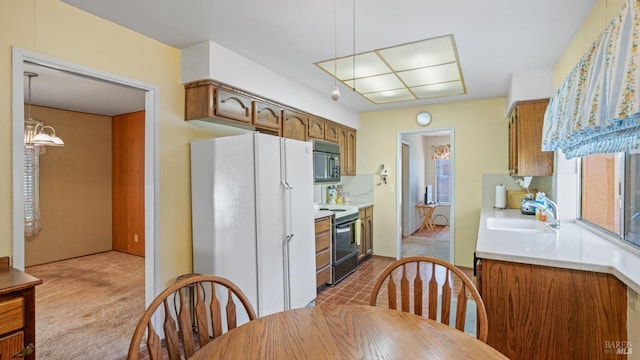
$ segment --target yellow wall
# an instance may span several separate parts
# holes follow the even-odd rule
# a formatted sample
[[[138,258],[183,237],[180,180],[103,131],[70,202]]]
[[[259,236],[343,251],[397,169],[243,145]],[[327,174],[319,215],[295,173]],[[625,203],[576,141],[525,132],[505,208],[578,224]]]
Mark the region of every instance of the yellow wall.
[[[374,253],[378,255],[396,257],[397,221],[396,193],[397,189],[397,145],[398,132],[423,129],[454,128],[454,147],[455,231],[454,235],[455,247],[455,263],[460,266],[472,267],[482,200],[482,174],[493,173],[507,173],[507,131],[508,123],[504,114],[505,98],[494,98],[482,100],[459,102],[372,112],[360,114],[360,124],[357,141],[357,174],[377,174],[380,164],[389,164],[391,168],[389,183],[396,187],[392,194],[385,186],[376,186],[374,190]],[[415,123],[416,115],[424,109],[432,114],[432,122],[427,128],[421,128]]]
[[[175,276],[191,271],[191,237],[189,143],[194,138],[208,136],[183,120],[184,102],[184,91],[180,81],[180,52],[176,49],[55,0],[1,0],[0,12],[0,125],[5,131],[0,132],[0,256],[11,255],[12,192],[11,137],[12,120],[11,105],[11,46],[156,85],[160,88],[159,109],[160,209],[159,228],[160,278],[163,283],[169,283]]]

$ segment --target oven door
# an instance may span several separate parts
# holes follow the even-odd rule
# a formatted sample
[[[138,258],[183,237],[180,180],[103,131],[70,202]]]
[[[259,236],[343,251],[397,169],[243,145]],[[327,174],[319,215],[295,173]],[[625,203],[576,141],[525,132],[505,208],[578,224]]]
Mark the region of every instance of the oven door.
[[[332,274],[331,284],[335,284],[337,283],[351,273],[357,268],[358,254],[358,250],[355,238],[355,221],[335,225],[334,241],[334,245],[332,249],[332,265],[333,269]]]
[[[348,222],[350,223],[336,225],[335,241],[335,245],[333,249],[333,261],[336,263],[350,255],[355,251],[357,251],[357,245],[355,239],[355,222]]]

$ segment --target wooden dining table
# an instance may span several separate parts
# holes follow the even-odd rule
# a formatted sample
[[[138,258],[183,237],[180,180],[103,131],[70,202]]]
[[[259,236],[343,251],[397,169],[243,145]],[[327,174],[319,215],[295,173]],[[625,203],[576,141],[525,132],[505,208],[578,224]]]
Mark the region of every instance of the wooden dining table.
[[[190,359],[194,360],[211,359],[472,359],[507,359],[504,355],[471,335],[440,323],[412,314],[380,307],[360,305],[323,305],[285,311],[266,316],[247,323],[215,339],[197,351]]]

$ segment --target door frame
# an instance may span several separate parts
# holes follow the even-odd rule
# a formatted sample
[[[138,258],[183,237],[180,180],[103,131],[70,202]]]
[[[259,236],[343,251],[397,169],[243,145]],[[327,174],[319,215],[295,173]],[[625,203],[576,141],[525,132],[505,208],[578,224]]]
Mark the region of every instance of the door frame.
[[[450,215],[449,223],[450,231],[450,262],[455,264],[455,199],[455,128],[435,128],[427,130],[423,129],[398,131],[396,143],[396,163],[397,183],[402,184],[403,179],[402,176],[402,155],[403,135],[426,134],[447,131],[449,132],[451,148],[451,157],[454,161],[451,162],[451,178],[452,176]],[[402,218],[403,196],[402,185],[396,193],[396,258],[398,259],[402,258],[402,237],[403,227]]]
[[[13,266],[23,271],[25,266],[24,209],[23,192],[24,130],[24,61],[61,70],[77,75],[123,85],[145,91],[145,158],[144,162],[145,224],[145,304],[150,303],[155,296],[156,289],[160,289],[160,279],[156,275],[160,265],[159,242],[159,106],[159,90],[158,86],[122,76],[91,68],[81,65],[13,47],[12,52],[12,204],[12,248]]]
[[[409,142],[402,141],[401,146],[401,173],[400,182],[402,185],[402,194],[401,217],[401,235],[403,238],[412,234],[407,233],[407,225],[410,221],[408,203],[408,199],[409,187],[408,178],[410,178],[410,171],[409,161],[405,162],[405,153],[407,160],[410,160],[409,156],[411,149]],[[405,178],[405,172],[408,175]]]

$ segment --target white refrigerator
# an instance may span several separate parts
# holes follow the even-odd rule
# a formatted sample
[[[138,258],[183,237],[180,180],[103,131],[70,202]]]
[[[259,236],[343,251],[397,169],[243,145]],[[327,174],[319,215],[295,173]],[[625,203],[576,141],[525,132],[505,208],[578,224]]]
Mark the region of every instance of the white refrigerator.
[[[246,295],[260,317],[280,311],[312,305],[316,299],[314,218],[313,211],[313,168],[312,147],[310,143],[256,133],[195,141],[191,143],[191,177],[193,244],[193,273],[220,275],[227,278],[239,286]]]

